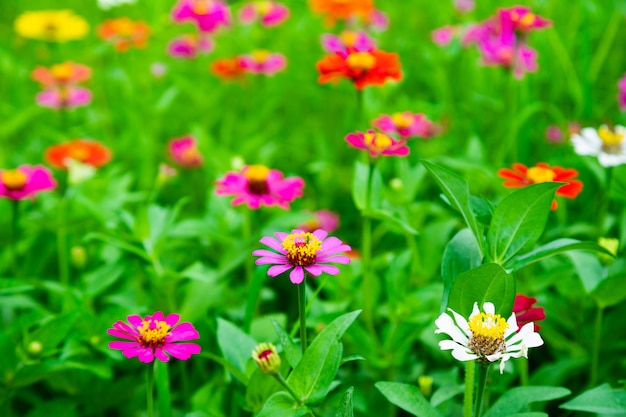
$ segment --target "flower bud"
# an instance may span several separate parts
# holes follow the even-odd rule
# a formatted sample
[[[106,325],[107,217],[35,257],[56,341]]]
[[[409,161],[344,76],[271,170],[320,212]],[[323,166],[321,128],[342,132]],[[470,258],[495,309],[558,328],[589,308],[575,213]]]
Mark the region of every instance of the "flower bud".
[[[432,392],[433,378],[429,376],[423,375],[418,378],[418,384],[420,391],[425,397],[429,397],[430,396]]]
[[[39,354],[40,354],[43,349],[43,344],[39,341],[35,340],[30,342],[27,347],[27,352],[31,355],[35,356]]]
[[[273,375],[278,373],[281,365],[281,360],[275,346],[270,343],[259,343],[252,352],[252,357],[262,372],[269,375]]]
[[[619,246],[619,240],[614,238],[608,238],[602,237],[598,239],[598,244],[605,249],[616,257]],[[607,265],[613,263],[614,259],[607,255],[600,252],[599,257],[601,262]]]
[[[84,246],[76,245],[71,248],[70,255],[71,261],[73,266],[78,269],[83,269],[87,262],[87,255],[86,250]]]

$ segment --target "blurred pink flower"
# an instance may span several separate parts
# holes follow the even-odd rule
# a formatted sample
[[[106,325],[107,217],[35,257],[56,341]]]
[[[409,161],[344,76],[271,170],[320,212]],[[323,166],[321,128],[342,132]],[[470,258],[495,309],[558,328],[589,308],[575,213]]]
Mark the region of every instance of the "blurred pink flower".
[[[404,156],[408,155],[410,151],[406,144],[406,140],[396,140],[383,133],[370,129],[366,133],[358,132],[348,134],[345,138],[349,145],[355,148],[368,151],[372,157],[385,156]]]
[[[549,125],[546,129],[545,135],[548,142],[554,144],[562,143],[564,141],[565,137],[562,132],[560,127],[557,125]]]
[[[283,54],[277,53],[273,53],[266,50],[256,50],[249,54],[239,56],[241,67],[248,72],[254,74],[261,74],[271,76],[285,69],[286,65],[286,60]]]
[[[289,18],[289,8],[283,4],[273,1],[255,1],[244,4],[239,13],[239,20],[245,24],[251,24],[258,20],[260,21],[263,26],[270,27],[279,25]]]
[[[339,35],[329,34],[323,34],[321,42],[323,49],[326,53],[339,55],[345,58],[351,53],[356,52],[370,52],[376,48],[376,43],[374,39],[369,36],[365,31],[342,31]]]
[[[79,86],[79,83],[88,80],[91,76],[91,69],[87,66],[69,61],[59,64],[53,65],[48,68],[39,66],[32,71],[31,75],[34,80],[40,83],[43,89],[36,97],[36,101],[40,106],[56,109],[68,109],[86,105],[90,103],[92,99],[92,94],[90,90],[84,87]]]
[[[155,358],[163,362],[169,362],[170,356],[182,360],[188,360],[192,354],[200,354],[201,346],[195,343],[174,343],[178,342],[199,339],[199,334],[192,324],[188,322],[178,324],[180,317],[177,313],[164,316],[162,312],[158,311],[151,315],[143,317],[136,315],[127,316],[128,323],[119,320],[113,324],[113,328],[107,330],[107,334],[130,341],[113,341],[108,344],[110,349],[121,350],[123,355],[128,358],[137,357],[140,362],[148,363],[153,362]]]
[[[306,232],[312,232],[318,229],[322,229],[331,232],[337,228],[339,224],[339,216],[335,213],[331,211],[327,210],[320,210],[313,213],[314,217],[311,219],[299,225],[297,228],[302,230]]]
[[[299,177],[292,177],[284,178],[283,172],[261,165],[251,165],[243,167],[240,172],[229,172],[215,182],[217,187],[215,191],[217,195],[228,195],[236,197],[230,202],[233,206],[245,204],[252,209],[257,209],[263,206],[278,206],[284,209],[288,209],[291,202],[303,195],[304,181]]]
[[[273,265],[268,269],[267,276],[274,277],[291,270],[289,276],[292,283],[299,284],[303,283],[305,271],[314,277],[325,273],[336,276],[339,272],[339,268],[329,263],[349,264],[350,259],[340,253],[350,251],[350,247],[334,236],[328,237],[328,232],[319,228],[311,233],[296,229],[290,233],[276,232],[275,237],[265,236],[259,241],[275,251],[270,251],[265,249],[255,250],[252,254],[259,257],[255,263],[259,265],[268,264]]]
[[[461,13],[467,13],[472,11],[475,7],[475,1],[473,0],[453,0],[453,4],[456,10]]]
[[[537,307],[533,306],[537,303],[537,299],[533,297],[529,297],[522,294],[517,294],[514,301],[513,312],[516,317],[518,325],[520,328],[531,322],[534,323],[534,331],[536,332],[540,330],[540,326],[537,322],[545,320],[546,317],[545,312],[543,307]],[[517,332],[519,333],[520,329],[518,328]]]
[[[526,33],[533,30],[546,28],[552,25],[551,21],[535,14],[527,7],[523,6],[514,6],[512,7],[498,10],[498,15],[502,29],[505,31],[511,29],[516,32],[521,33]]]
[[[618,92],[617,99],[620,110],[625,111],[626,111],[626,72],[618,82]]]
[[[83,87],[67,85],[69,86],[54,86],[47,88],[36,95],[36,102],[41,106],[56,109],[68,109],[88,105],[92,100],[92,92],[88,89]]]
[[[54,189],[57,185],[49,170],[41,165],[32,166],[26,165],[22,165],[17,168],[10,170],[0,170],[0,197],[8,198],[14,200],[22,200],[35,195],[40,192]]]
[[[412,137],[431,138],[439,133],[439,127],[431,121],[422,113],[413,113],[408,111],[387,115],[383,114],[376,119],[372,121],[372,125],[387,134],[397,134],[403,139],[407,139]]]
[[[382,32],[388,29],[389,23],[389,19],[387,15],[379,9],[373,8],[366,14],[354,14],[347,19],[346,21],[349,28],[361,27],[367,30],[378,32]]]
[[[449,45],[457,34],[459,30],[458,26],[447,25],[440,28],[436,29],[431,32],[431,38],[434,43],[440,46],[444,46]]]
[[[189,135],[183,137],[170,140],[168,147],[171,158],[180,166],[186,168],[193,168],[201,166],[203,163],[203,158],[198,149],[196,139]]]
[[[179,0],[174,7],[171,15],[174,21],[178,22],[191,21],[195,22],[199,30],[203,32],[210,33],[215,31],[223,26],[230,26],[231,22],[231,17],[228,4],[220,0]]]
[[[179,58],[193,58],[200,54],[204,54],[213,50],[214,46],[214,42],[207,36],[202,34],[199,36],[195,34],[184,34],[175,38],[168,44],[167,51],[171,56]]]

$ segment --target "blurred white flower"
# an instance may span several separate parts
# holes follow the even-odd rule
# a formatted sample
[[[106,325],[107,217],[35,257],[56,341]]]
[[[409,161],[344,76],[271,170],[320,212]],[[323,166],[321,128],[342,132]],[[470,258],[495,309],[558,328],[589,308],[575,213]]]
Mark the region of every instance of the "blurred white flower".
[[[580,133],[572,135],[571,139],[575,152],[580,155],[586,155],[597,156],[600,164],[605,167],[620,165],[626,163],[626,128],[619,125],[612,127],[603,124],[599,129],[587,128],[583,128]]]
[[[137,0],[97,0],[98,6],[103,10],[107,10],[114,7],[124,4],[133,4],[137,2]]]

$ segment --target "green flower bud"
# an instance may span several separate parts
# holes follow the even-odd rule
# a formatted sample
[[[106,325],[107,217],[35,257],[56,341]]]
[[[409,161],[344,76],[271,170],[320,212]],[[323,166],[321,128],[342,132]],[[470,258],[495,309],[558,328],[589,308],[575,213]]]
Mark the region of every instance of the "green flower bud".
[[[270,343],[261,343],[256,346],[252,353],[252,357],[262,372],[269,375],[273,375],[278,373],[281,365],[281,360],[275,346]]]

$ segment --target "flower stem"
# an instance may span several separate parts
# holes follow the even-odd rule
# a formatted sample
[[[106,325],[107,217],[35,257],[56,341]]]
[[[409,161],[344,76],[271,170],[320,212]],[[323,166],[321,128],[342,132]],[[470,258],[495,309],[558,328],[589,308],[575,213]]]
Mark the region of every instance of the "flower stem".
[[[299,309],[300,329],[300,334],[302,353],[306,352],[307,344],[306,319],[306,274],[305,272],[303,281],[298,286],[298,305]]]
[[[481,361],[477,361],[478,366],[475,375],[475,387],[474,410],[473,417],[480,417],[482,407],[484,392],[489,364]]]
[[[305,404],[303,402],[293,390],[284,379],[280,373],[274,373],[273,376],[279,384],[285,388],[285,389],[292,397],[297,403],[300,407],[301,406]]]
[[[67,197],[67,192],[62,196],[58,204],[58,208],[57,219],[58,223],[57,236],[58,264],[61,285],[68,287],[70,279],[69,262],[69,253],[67,241],[66,219]]]
[[[475,361],[466,361],[465,378],[464,405],[463,417],[472,417],[472,411],[473,395],[474,383],[475,365]]]
[[[147,395],[146,399],[147,409],[147,417],[154,417],[154,386],[155,372],[156,362],[154,362],[147,365],[147,374],[146,391]]]
[[[589,386],[593,387],[596,383],[598,375],[599,356],[600,350],[600,344],[602,333],[602,328],[604,308],[598,305],[596,316],[594,330],[594,338],[592,347],[591,368],[590,373]]]
[[[19,233],[18,229],[19,211],[19,200],[11,200],[11,218],[10,241],[11,241],[10,245],[11,263],[13,273],[16,277],[18,270],[17,253],[17,248]]]
[[[361,256],[362,278],[362,294],[363,300],[364,318],[369,331],[374,340],[377,340],[374,322],[374,298],[371,265],[372,239],[372,221],[368,213],[371,209],[371,195],[374,167],[374,163],[368,156],[368,175],[366,187],[365,200],[364,209],[362,213],[362,238]]]

